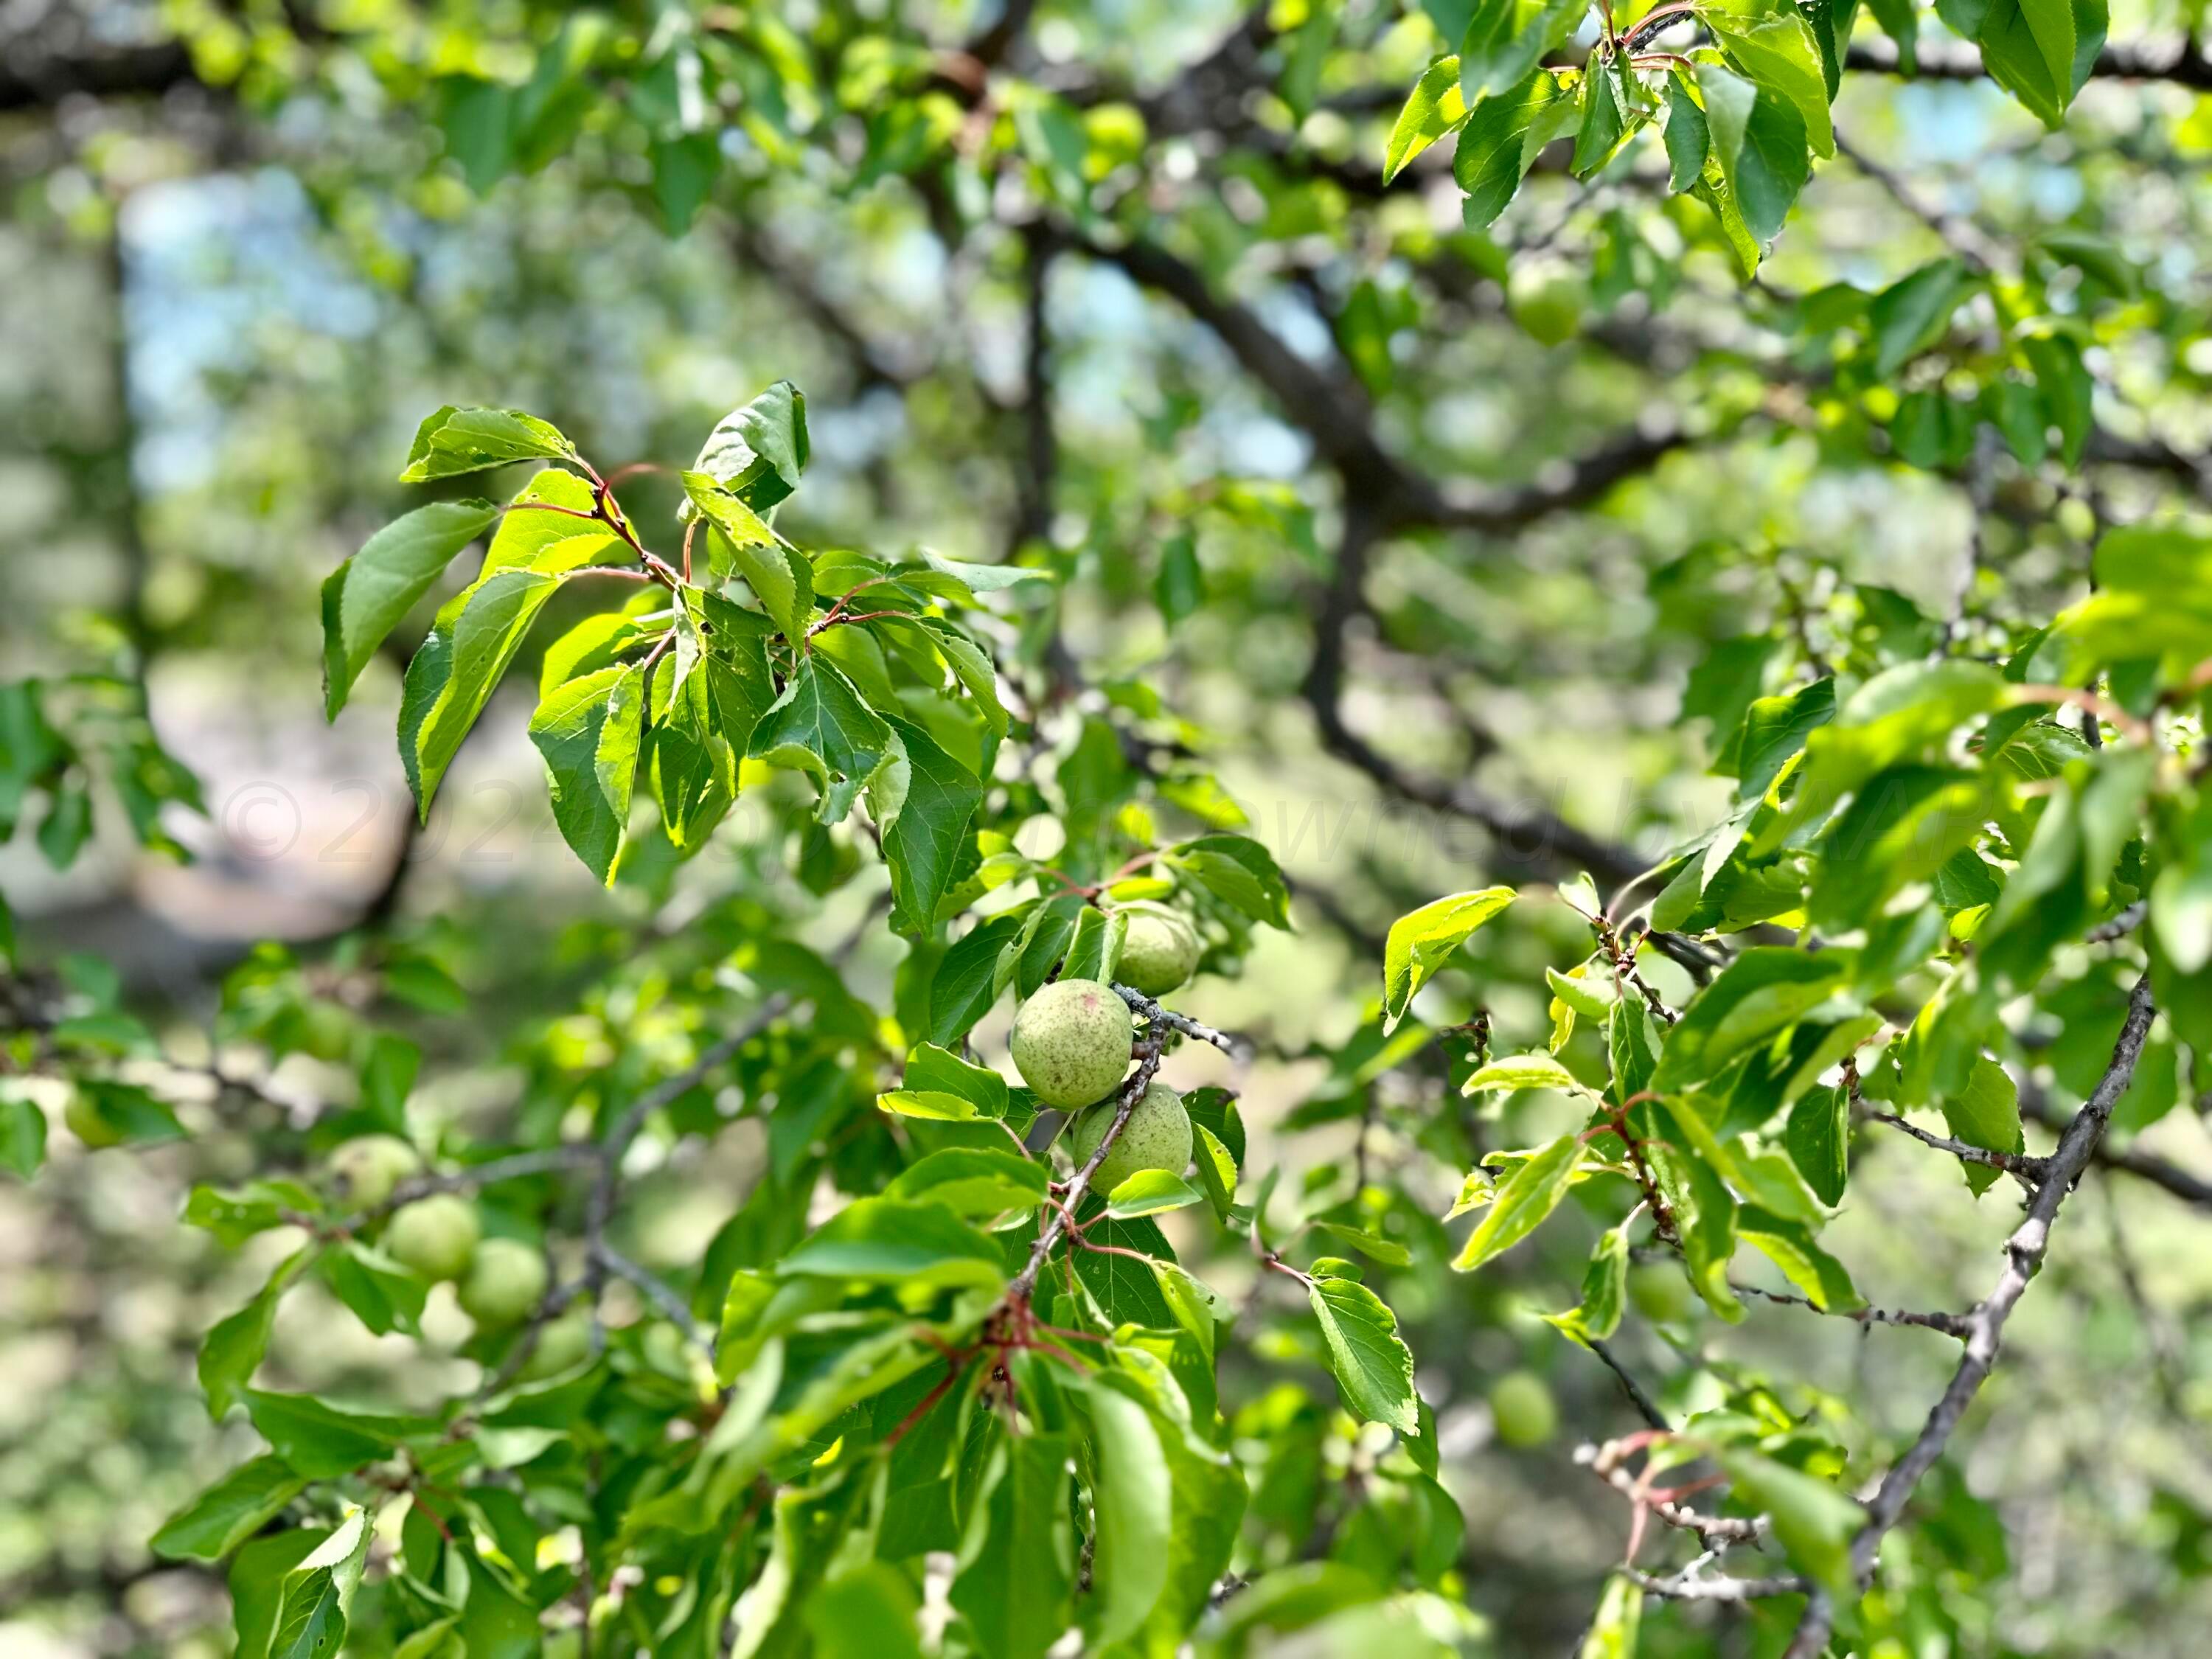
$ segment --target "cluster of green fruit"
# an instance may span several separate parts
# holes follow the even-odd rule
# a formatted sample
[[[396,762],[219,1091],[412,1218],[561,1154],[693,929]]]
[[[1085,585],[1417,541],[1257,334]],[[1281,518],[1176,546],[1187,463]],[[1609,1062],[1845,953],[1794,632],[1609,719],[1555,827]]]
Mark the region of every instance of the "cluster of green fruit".
[[[454,1282],[458,1302],[483,1333],[506,1332],[532,1318],[545,1298],[550,1279],[543,1253],[519,1239],[484,1236],[477,1206],[459,1194],[438,1192],[403,1203],[386,1220],[379,1243],[385,1254],[425,1280]],[[329,1160],[329,1182],[335,1197],[357,1212],[380,1210],[406,1181],[421,1171],[415,1149],[396,1137],[380,1133],[343,1142]],[[579,1363],[591,1350],[591,1316],[588,1307],[576,1302],[542,1327],[521,1375],[532,1378],[553,1375]]]
[[[1069,1147],[1079,1169],[1089,1161],[1112,1126],[1135,1047],[1131,1010],[1113,986],[1094,979],[1066,979],[1044,986],[1025,1001],[1017,1014],[1010,1041],[1012,1057],[1025,1084],[1043,1104],[1074,1114],[1068,1127]],[[1175,1090],[1156,1080],[1149,1084],[1091,1179],[1091,1190],[1107,1194],[1139,1171],[1158,1170],[1180,1177],[1192,1158],[1194,1133],[1182,1098]],[[1197,930],[1182,914],[1160,904],[1127,905],[1127,927],[1117,970],[1122,981],[1147,997],[1163,996],[1187,982],[1203,951]]]

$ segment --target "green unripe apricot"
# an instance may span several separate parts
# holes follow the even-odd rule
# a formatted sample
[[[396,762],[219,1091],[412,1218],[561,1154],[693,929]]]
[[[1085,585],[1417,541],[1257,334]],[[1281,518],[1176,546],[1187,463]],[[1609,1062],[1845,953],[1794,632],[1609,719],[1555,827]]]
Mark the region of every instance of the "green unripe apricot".
[[[546,1293],[550,1277],[541,1252],[517,1240],[495,1237],[478,1243],[459,1287],[458,1298],[462,1308],[481,1326],[492,1327],[516,1324],[533,1313]]]
[[[1152,1082],[1132,1110],[1127,1121],[1091,1177],[1089,1190],[1104,1196],[1139,1170],[1160,1170],[1180,1177],[1190,1160],[1194,1146],[1191,1122],[1180,1094],[1163,1083]],[[1079,1115],[1071,1126],[1071,1150],[1079,1168],[1089,1160],[1114,1121],[1119,1103],[1108,1099]]]
[[[1631,1301],[1644,1316],[1657,1324],[1677,1322],[1690,1316],[1697,1299],[1682,1271],[1671,1262],[1652,1261],[1632,1265],[1627,1276],[1627,1290]]]
[[[125,1138],[122,1133],[108,1122],[91,1099],[81,1094],[73,1093],[64,1112],[64,1123],[88,1149],[99,1150],[120,1144]]]
[[[331,1155],[327,1167],[332,1194],[352,1209],[373,1209],[385,1203],[399,1182],[417,1171],[420,1163],[411,1146],[394,1136],[378,1133],[343,1142]]]
[[[1509,1447],[1528,1449],[1551,1440],[1558,1427],[1558,1412],[1551,1391],[1540,1377],[1527,1370],[1515,1370],[1498,1378],[1489,1389],[1489,1398],[1498,1441]]]
[[[1063,980],[1042,988],[1021,1006],[1009,1040],[1012,1058],[1027,1086],[1046,1104],[1066,1111],[1089,1105],[1111,1092],[1127,1074],[1133,1047],[1133,1029],[1127,1006],[1109,986],[1091,980]]]
[[[1129,907],[1127,931],[1118,968],[1118,977],[1146,995],[1156,997],[1170,994],[1187,981],[1195,969],[1203,949],[1195,928],[1180,914],[1161,908]]]
[[[544,1326],[532,1351],[519,1373],[524,1380],[535,1381],[557,1375],[581,1363],[590,1352],[592,1310],[578,1302]]]
[[[382,1237],[386,1252],[417,1273],[433,1281],[458,1279],[467,1268],[481,1237],[481,1226],[474,1206],[456,1194],[434,1194],[404,1206],[392,1216]]]

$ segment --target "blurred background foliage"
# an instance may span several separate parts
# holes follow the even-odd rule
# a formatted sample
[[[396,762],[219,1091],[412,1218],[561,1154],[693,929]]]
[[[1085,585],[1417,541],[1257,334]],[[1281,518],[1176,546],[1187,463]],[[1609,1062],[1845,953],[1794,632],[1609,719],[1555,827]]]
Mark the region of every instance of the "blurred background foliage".
[[[1201,755],[1230,799],[1193,793],[1192,823],[1246,821],[1293,877],[1300,928],[1192,994],[1191,1012],[1260,1041],[1243,1109],[1257,1139],[1321,1182],[1431,1138],[1525,1145],[1527,1126],[1449,1122],[1440,1075],[1358,1068],[1388,921],[1436,893],[1593,869],[1610,887],[1712,816],[1711,733],[1805,663],[1864,672],[1963,613],[1993,633],[2079,595],[2100,526],[2197,503],[2212,444],[2205,221],[2212,117],[2194,7],[2121,0],[2111,35],[2139,54],[2093,76],[2057,132],[1946,60],[1929,15],[1927,78],[1852,72],[1835,106],[1847,152],[1819,167],[1756,283],[1745,287],[1703,210],[1670,197],[1656,135],[1586,184],[1544,164],[1494,226],[1470,232],[1441,152],[1382,185],[1383,138],[1449,23],[1449,5],[1115,3],[968,5],[563,6],[15,0],[0,7],[0,656],[9,678],[144,671],[153,736],[200,780],[156,812],[189,858],[164,858],[103,809],[88,855],[58,875],[27,830],[0,857],[26,957],[82,953],[114,964],[112,997],[215,1068],[272,1006],[297,1023],[274,1070],[204,1087],[191,1141],[135,1158],[89,1157],[59,1131],[39,1185],[0,1184],[0,1650],[29,1655],[227,1652],[220,1583],[148,1557],[146,1535],[251,1443],[208,1424],[191,1376],[197,1337],[268,1269],[173,1224],[185,1188],[310,1155],[316,1103],[347,1090],[369,1016],[423,1044],[433,1121],[464,1125],[548,1101],[712,1021],[711,964],[779,933],[830,949],[854,932],[880,878],[855,848],[767,793],[692,865],[642,857],[598,895],[554,835],[520,689],[501,695],[419,833],[387,735],[398,666],[375,665],[334,728],[317,719],[316,586],[401,501],[392,467],[421,412],[443,402],[531,408],[604,463],[682,460],[721,411],[780,377],[806,388],[817,459],[787,524],[808,544],[1033,558],[1066,573],[1062,613],[1025,643],[1073,708],[1118,723],[1131,757]],[[2212,1605],[2212,1277],[2204,1204],[2100,1168],[2080,1228],[2009,1330],[2006,1363],[1905,1533],[1886,1654],[2197,1654]],[[1622,1539],[1626,1510],[1568,1454],[1636,1421],[1610,1375],[1534,1316],[1559,1305],[1599,1225],[1563,1227],[1476,1279],[1445,1274],[1441,1229],[1401,1217],[1414,1264],[1388,1276],[1467,1524],[1449,1577],[1504,1655],[1570,1651]],[[1789,1407],[1909,1434],[1950,1363],[1938,1337],[1761,1311],[1733,1330],[1625,1326],[1617,1352],[1672,1405],[1787,1363]],[[2010,1206],[1964,1201],[1949,1162],[1887,1139],[1828,1239],[1875,1302],[1952,1306],[1978,1294]],[[1322,1539],[1358,1508],[1357,1441],[1295,1339],[1226,1353],[1223,1391],[1264,1452],[1254,1525]],[[1488,932],[1439,983],[1437,1012],[1541,1041],[1540,970],[1585,948],[1556,908]],[[420,1401],[451,1381],[307,1292],[280,1324],[270,1365],[290,1384]],[[648,1262],[693,1261],[773,1150],[734,1133],[644,1185],[633,1248]],[[2021,384],[2020,318],[2042,319],[2094,381],[2094,423],[1978,422]],[[1945,258],[1976,274],[1898,368],[1866,297]],[[1771,1651],[1758,1614],[1651,1607],[1645,1654]],[[2183,1168],[2212,1159],[2172,1047],[2141,1144]],[[1533,1447],[1499,1443],[1486,1392],[1518,1370],[1544,1377],[1566,1426]],[[878,931],[852,970],[878,1006],[898,995],[902,947]],[[2117,984],[2067,987],[2088,1048],[2117,1021]],[[152,763],[128,707],[112,719],[115,773]],[[632,486],[641,517],[676,499],[650,478]]]

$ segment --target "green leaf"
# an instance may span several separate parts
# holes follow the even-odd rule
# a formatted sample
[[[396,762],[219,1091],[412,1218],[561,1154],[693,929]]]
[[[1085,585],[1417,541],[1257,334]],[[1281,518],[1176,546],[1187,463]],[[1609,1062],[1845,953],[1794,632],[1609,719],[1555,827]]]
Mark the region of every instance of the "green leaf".
[[[1838,1087],[1821,1087],[1805,1094],[1790,1110],[1784,1133],[1784,1147],[1793,1164],[1820,1201],[1832,1206],[1839,1203],[1846,1184],[1848,1170],[1849,1103],[1847,1091]]]
[[[1737,1231],[1742,1238],[1765,1255],[1794,1285],[1823,1311],[1846,1312],[1864,1305],[1843,1264],[1818,1244],[1808,1227],[1759,1206],[1745,1205],[1738,1212]]]
[[[1717,1170],[1705,1158],[1668,1142],[1654,1142],[1644,1151],[1661,1194],[1673,1216],[1692,1285],[1717,1314],[1733,1323],[1743,1318],[1742,1307],[1727,1283],[1727,1269],[1736,1246],[1736,1204]]]
[[[858,1200],[798,1243],[777,1265],[780,1274],[928,1286],[977,1285],[994,1289],[1003,1279],[1002,1255],[988,1237],[966,1224],[943,1205],[878,1197]]]
[[[994,735],[1003,738],[1008,728],[1008,716],[998,695],[996,674],[988,656],[975,642],[949,621],[934,617],[913,618],[909,625],[925,630]]]
[[[938,907],[952,887],[960,856],[968,842],[969,825],[985,793],[981,781],[916,724],[896,719],[890,721],[903,759],[902,788],[886,779],[879,792],[901,796],[895,811],[878,811],[878,824],[893,892],[892,926],[911,936],[926,937],[933,932]],[[895,757],[891,770],[896,774],[901,763]]]
[[[1487,97],[1506,94],[1522,83],[1547,54],[1563,45],[1572,35],[1586,9],[1580,0],[1474,0],[1458,59],[1464,102],[1472,109]]]
[[[1189,1206],[1202,1201],[1202,1194],[1181,1178],[1161,1170],[1140,1170],[1132,1175],[1109,1193],[1105,1213],[1114,1219],[1127,1219]]]
[[[44,1111],[35,1101],[11,1091],[0,1092],[0,1167],[5,1167],[27,1182],[34,1176],[43,1163],[47,1136],[47,1123]]]
[[[1218,898],[1253,920],[1288,932],[1291,928],[1288,888],[1273,856],[1260,842],[1245,836],[1224,834],[1205,836],[1170,848],[1162,860],[1171,868],[1189,875]]]
[[[1956,853],[1975,841],[1989,813],[1989,790],[1981,775],[1948,767],[1907,765],[1888,769],[1869,781],[1820,842],[1821,854],[1808,908],[1815,923],[1832,928],[1880,912],[1886,900],[1909,884],[1932,879]]]
[[[1716,64],[1699,64],[1697,76],[1706,112],[1712,158],[1717,161],[1747,230],[1758,242],[1770,243],[1780,231],[1790,210],[1811,173],[1806,122],[1797,101],[1781,91],[1742,78]]]
[[[2104,44],[2108,18],[2105,0],[1990,0],[1976,34],[1985,71],[2048,127],[2055,131],[2063,124],[2067,110]]]
[[[1703,174],[1692,187],[1692,195],[1711,211],[1743,280],[1748,283],[1759,272],[1765,250],[1761,241],[1747,225],[1736,194],[1735,185],[1718,156],[1709,152]]]
[[[701,207],[709,199],[720,167],[721,157],[719,136],[711,132],[697,132],[667,139],[656,139],[650,146],[653,198],[660,210],[664,228],[671,237],[679,238],[688,232]]]
[[[1740,778],[1737,799],[1748,802],[1763,797],[1786,765],[1805,745],[1811,732],[1834,719],[1835,684],[1826,677],[1779,696],[1754,698],[1748,706],[1741,724],[1715,763],[1715,772]]]
[[[529,736],[545,762],[554,816],[565,840],[603,884],[611,884],[626,836],[634,779],[641,739],[645,687],[641,665],[610,666],[565,684],[540,703],[529,724]]]
[[[1618,1573],[1607,1579],[1597,1610],[1578,1650],[1577,1659],[1637,1659],[1644,1591],[1635,1582]]]
[[[805,394],[788,380],[780,380],[719,422],[698,454],[694,468],[757,513],[766,511],[793,494],[811,457]]]
[[[1850,1561],[1850,1541],[1868,1518],[1861,1505],[1827,1481],[1752,1452],[1723,1449],[1715,1455],[1734,1485],[1737,1498],[1771,1517],[1773,1533],[1792,1565],[1846,1603],[1854,1600],[1858,1593]]]
[[[313,1191],[294,1182],[255,1182],[235,1193],[225,1193],[202,1183],[192,1188],[182,1212],[182,1220],[210,1231],[226,1249],[234,1249],[258,1234],[288,1224],[283,1211],[289,1207],[312,1214],[320,1205]]]
[[[388,1457],[404,1438],[435,1432],[438,1425],[428,1419],[388,1417],[343,1412],[307,1395],[269,1393],[248,1389],[240,1393],[255,1428],[269,1441],[279,1456],[299,1474],[311,1480],[332,1480]]]
[[[1467,197],[1462,209],[1465,223],[1474,230],[1487,227],[1511,200],[1542,149],[1553,139],[1572,133],[1579,118],[1579,102],[1564,92],[1552,72],[1539,68],[1524,81],[1475,105],[1462,128],[1454,161],[1454,177]]]
[[[845,819],[860,792],[891,758],[896,736],[890,726],[866,705],[847,677],[817,653],[804,656],[781,695],[754,728],[749,750],[750,757],[811,773],[821,787],[817,821],[832,825]]]
[[[314,1261],[315,1249],[312,1245],[294,1253],[275,1268],[261,1290],[242,1308],[216,1322],[203,1339],[197,1363],[198,1377],[207,1396],[210,1416],[219,1422],[234,1403],[245,1397],[245,1387],[259,1364],[266,1349],[279,1302],[293,1279]]]
[[[2008,693],[1996,670],[1977,662],[1950,659],[1938,663],[1902,665],[1874,676],[1840,704],[1832,720],[1807,737],[1804,763],[1787,811],[1753,839],[1752,854],[1764,857],[1798,828],[1825,817],[1844,796],[1887,768],[1910,761],[1943,760],[1954,732],[1965,722],[2002,706]]]
[[[2182,524],[2148,523],[2115,528],[2100,539],[2094,559],[2096,592],[2060,614],[2052,636],[2067,648],[2065,678],[2075,684],[2085,682],[2101,666],[2156,657],[2160,659],[2160,679],[2179,684],[2212,651],[2212,539]]]
[[[386,1132],[403,1136],[406,1133],[405,1104],[419,1070],[422,1051],[415,1043],[394,1034],[380,1032],[371,1037],[368,1054],[361,1069],[360,1106]]]
[[[247,1540],[303,1492],[308,1483],[280,1459],[264,1455],[242,1464],[196,1497],[163,1523],[152,1537],[149,1547],[157,1554],[170,1559],[219,1560]]]
[[[926,546],[917,550],[927,568],[940,575],[952,578],[974,594],[1003,591],[1023,583],[1036,581],[1052,582],[1054,579],[1052,570],[1011,564],[988,565],[951,559]]]
[[[334,719],[346,702],[350,688],[382,641],[438,579],[452,559],[499,519],[499,508],[483,500],[431,502],[382,528],[333,572],[322,586],[326,719]]]
[[[1569,1092],[1583,1092],[1577,1079],[1561,1064],[1547,1054],[1535,1053],[1505,1057],[1479,1068],[1462,1086],[1462,1094],[1468,1095],[1493,1091],[1513,1092],[1538,1089],[1553,1089]]]
[[[1035,1433],[1000,1439],[978,1491],[961,1548],[949,1597],[986,1659],[1038,1659],[1073,1624],[1071,1595],[1074,1581],[1074,1553],[1068,1497],[1070,1444],[1064,1434]]]
[[[904,1083],[909,1088],[942,1092],[972,1103],[981,1115],[995,1118],[1006,1116],[1011,1096],[1006,1080],[993,1069],[967,1060],[933,1043],[917,1044],[908,1054]]]
[[[1090,1599],[1082,1610],[1091,1651],[1102,1651],[1141,1629],[1165,1587],[1171,1552],[1171,1486],[1170,1471],[1151,1417],[1143,1407],[1102,1378],[1089,1384],[1087,1400],[1093,1430],[1095,1540]]]
[[[1960,260],[1946,258],[1922,266],[1876,295],[1868,306],[1868,315],[1876,349],[1875,374],[1886,380],[1944,336],[1954,310],[1976,288],[1975,279]]]
[[[1606,1340],[1616,1331],[1624,1310],[1629,1261],[1629,1243],[1626,1229],[1618,1227],[1603,1233],[1594,1249],[1582,1281],[1580,1305],[1564,1314],[1545,1316],[1549,1322],[1579,1343]]]
[[[329,1659],[337,1653],[345,1636],[352,1600],[362,1577],[371,1539],[368,1512],[356,1507],[333,1533],[285,1576],[268,1652],[270,1659]]]
[[[1940,1103],[1952,1137],[1966,1144],[1993,1152],[2016,1154],[2024,1151],[2025,1142],[2016,1084],[2002,1065],[1985,1056],[1976,1060],[1963,1090],[1945,1097]],[[1978,1196],[1998,1180],[2002,1172],[1990,1166],[1961,1161],[1960,1168],[1971,1189]]]
[[[237,1638],[234,1659],[268,1659],[288,1574],[331,1535],[321,1528],[296,1528],[269,1537],[252,1540],[240,1547],[227,1577]]]
[[[982,1115],[971,1100],[942,1091],[902,1089],[878,1093],[876,1100],[878,1109],[898,1115],[939,1121],[974,1121]]]
[[[1643,110],[1626,63],[1616,58],[1610,67],[1594,67],[1585,73],[1580,88],[1581,118],[1570,164],[1571,174],[1586,180],[1609,162],[1642,121]]]
[[[1512,888],[1500,886],[1457,894],[1434,902],[1399,918],[1388,931],[1384,955],[1384,1030],[1392,1030],[1405,1015],[1414,995],[1474,933],[1512,902],[1516,894]]]
[[[1008,1210],[1035,1207],[1044,1200],[1050,1174],[1048,1166],[1013,1151],[987,1147],[949,1147],[929,1154],[899,1174],[885,1188],[883,1196],[895,1200],[909,1200],[944,1206],[961,1215],[993,1215]]]
[[[919,1595],[896,1566],[881,1561],[854,1567],[829,1577],[807,1601],[805,1621],[814,1641],[811,1651],[815,1659],[924,1659],[918,1633]]]
[[[447,604],[409,665],[403,693],[399,727],[400,755],[424,823],[443,775],[526,635],[538,614],[562,584],[563,574],[511,568],[483,579]]]
[[[1417,1399],[1413,1382],[1413,1359],[1396,1331],[1396,1316],[1374,1293],[1355,1279],[1318,1279],[1309,1286],[1309,1299],[1318,1318],[1330,1364],[1349,1409],[1365,1420],[1382,1423],[1410,1437],[1419,1432]]]
[[[1383,179],[1387,185],[1419,154],[1465,122],[1468,109],[1462,90],[1458,58],[1448,56],[1432,64],[1422,76],[1397,118],[1387,143]]]
[[[154,1146],[187,1138],[187,1133],[170,1107],[141,1085],[106,1078],[80,1077],[74,1080],[77,1099],[105,1128],[109,1144],[124,1143],[137,1146]]]
[[[1650,1088],[1663,1038],[1656,1017],[1639,996],[1622,997],[1608,1018],[1607,1030],[1608,1056],[1613,1081],[1607,1097],[1618,1106]]]
[[[588,480],[562,468],[547,468],[538,471],[503,511],[477,576],[479,580],[502,569],[532,568],[551,574],[571,570],[621,550],[621,538],[604,520],[578,515],[597,514],[598,494]]]
[[[1412,1255],[1405,1247],[1394,1241],[1356,1227],[1336,1222],[1316,1220],[1310,1224],[1311,1230],[1339,1242],[1386,1266],[1403,1267],[1411,1264]]]
[[[1663,137],[1670,167],[1670,189],[1677,194],[1692,190],[1703,173],[1710,150],[1710,134],[1704,110],[1697,101],[1683,73],[1679,69],[1669,73],[1666,88],[1667,112]]]
[[[2079,465],[2094,420],[2094,384],[2075,342],[2061,336],[2041,335],[2027,337],[2019,343],[2051,422],[2061,430],[2063,459],[2069,468]]]
[[[354,1313],[371,1332],[381,1336],[397,1330],[410,1336],[421,1336],[420,1319],[428,1288],[423,1280],[380,1250],[349,1240],[321,1255],[317,1263],[318,1273],[338,1299]]]
[[[1825,158],[1836,154],[1829,107],[1830,94],[1819,45],[1805,16],[1790,0],[1723,0],[1702,7],[1697,14],[1745,75],[1763,88],[1770,89],[1793,106],[1814,150]]]
[[[1547,1144],[1520,1166],[1499,1186],[1481,1219],[1452,1261],[1455,1271],[1474,1270],[1526,1237],[1555,1209],[1571,1184],[1583,1146],[1578,1135],[1570,1133]]]
[[[1079,1211],[1090,1241],[1133,1252],[1146,1260],[1135,1261],[1124,1255],[1078,1250],[1073,1262],[1079,1282],[1097,1304],[1109,1325],[1133,1324],[1157,1329],[1175,1327],[1179,1318],[1166,1286],[1176,1285],[1178,1295],[1187,1287],[1177,1283],[1174,1253],[1157,1223],[1146,1217],[1117,1220],[1106,1215],[1103,1199],[1091,1194]]]
[[[1022,930],[1022,918],[1017,915],[1001,914],[981,921],[950,947],[930,987],[930,1039],[934,1044],[945,1045],[958,1042],[995,1003],[1002,986],[995,975],[1000,956]]]
[[[421,483],[465,474],[529,459],[575,460],[577,453],[569,441],[550,424],[520,411],[445,406],[424,420],[417,429],[400,483]]]
[[[723,489],[704,472],[685,472],[682,480],[690,503],[702,514],[720,538],[709,550],[718,568],[726,551],[736,573],[743,577],[787,640],[797,647],[805,641],[815,606],[811,568],[802,554],[789,547],[741,498]]]
[[[1668,1033],[1650,1086],[1668,1092],[1693,1088],[1717,1077],[1728,1062],[1756,1043],[1772,1036],[1840,992],[1848,982],[1852,964],[1850,951],[1831,950],[1816,954],[1779,946],[1759,946],[1744,951],[1698,995]]]

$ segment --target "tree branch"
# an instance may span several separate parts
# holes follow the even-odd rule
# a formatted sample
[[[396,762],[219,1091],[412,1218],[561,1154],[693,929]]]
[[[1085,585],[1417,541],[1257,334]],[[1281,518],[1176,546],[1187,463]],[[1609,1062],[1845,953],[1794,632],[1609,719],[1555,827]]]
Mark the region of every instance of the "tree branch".
[[[1995,1364],[2004,1323],[2044,1261],[2051,1227],[2074,1183],[2092,1161],[2116,1105],[2132,1078],[2155,1012],[2148,973],[2130,993],[2127,1012],[2109,1064],[2093,1092],[2066,1127],[2023,1221],[2004,1244],[2004,1267],[1990,1293],[1964,1317],[1968,1329],[1965,1354],[1913,1444],[1890,1469],[1867,1504],[1868,1519],[1851,1543],[1851,1562],[1862,1583],[1872,1571],[1883,1535],[1896,1524],[1920,1479],[1942,1455],[1954,1431]],[[1821,1597],[1808,1603],[1784,1659],[1817,1659],[1826,1646],[1835,1610]]]
[[[2199,89],[2212,89],[2212,64],[2186,40],[2175,48],[2154,48],[2141,42],[2109,44],[2098,54],[2090,72],[2094,77],[2134,81],[2162,81]],[[1869,40],[1851,45],[1844,63],[1849,69],[1922,80],[1979,80],[1987,73],[1978,51],[1964,42],[1922,41],[1917,50],[1913,70],[1905,70],[1893,42]]]

